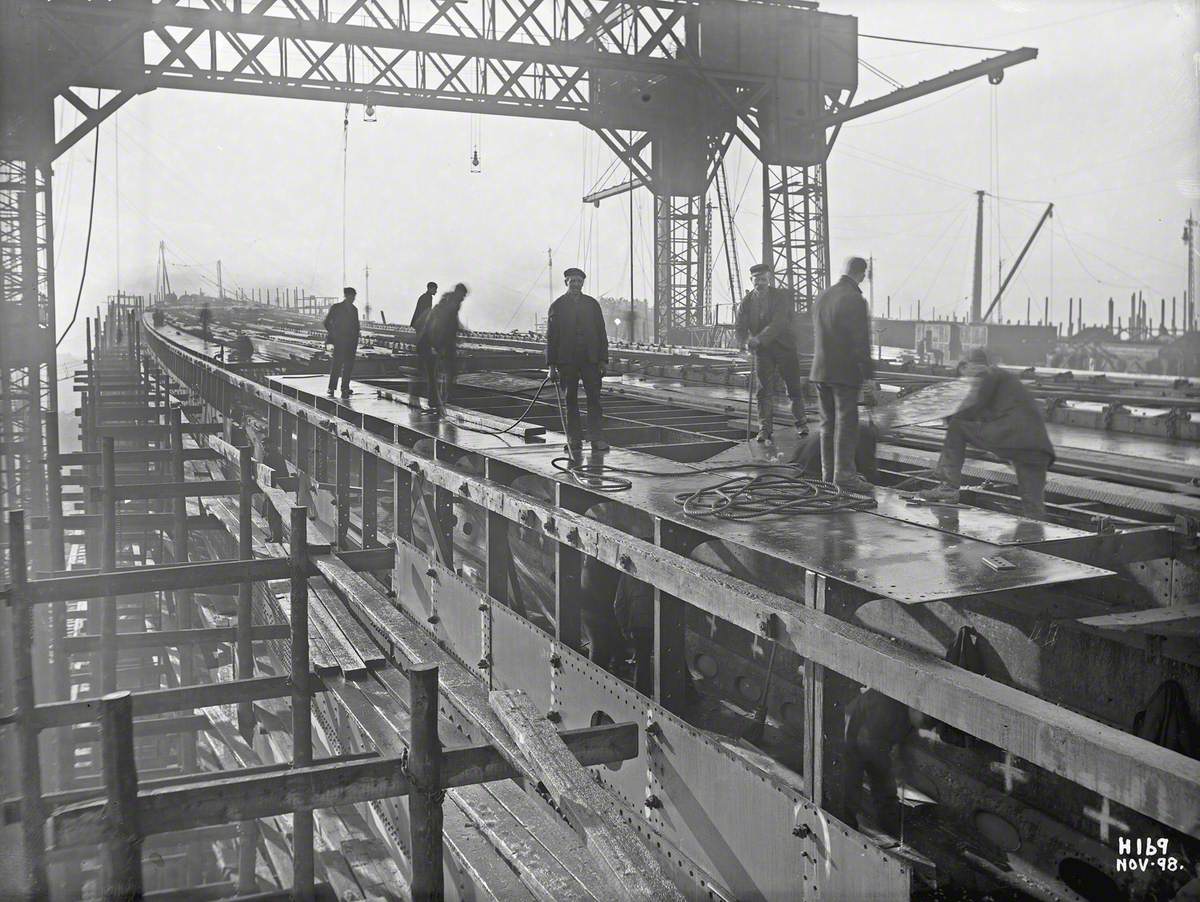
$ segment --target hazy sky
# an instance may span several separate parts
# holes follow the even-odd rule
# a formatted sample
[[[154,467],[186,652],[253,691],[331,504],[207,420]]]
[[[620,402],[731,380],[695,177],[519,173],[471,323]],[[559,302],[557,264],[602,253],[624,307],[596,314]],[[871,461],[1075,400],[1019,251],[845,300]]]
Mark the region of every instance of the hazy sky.
[[[995,289],[997,261],[1014,259],[1048,200],[1055,202],[1054,226],[1043,231],[1006,297],[1004,316],[1025,318],[1025,297],[1053,295],[1052,320],[1064,319],[1068,296],[1083,297],[1088,320],[1103,320],[1109,295],[1118,298],[1117,315],[1127,315],[1130,291],[1143,290],[1156,321],[1160,296],[1182,296],[1187,272],[1181,233],[1190,206],[1200,212],[1200,66],[1197,0],[828,0],[822,10],[858,16],[860,33],[1006,48],[1037,46],[1040,58],[1010,69],[998,88],[979,80],[846,125],[829,162],[829,208],[834,263],[852,253],[875,257],[875,309],[905,315],[918,297],[924,313],[964,313],[970,290],[976,188],[1002,196],[986,205],[985,294]],[[627,296],[630,277],[628,198],[615,198],[597,208],[579,203],[614,160],[599,138],[575,124],[381,108],[371,124],[358,106],[350,111],[346,204],[347,280],[363,293],[364,267],[370,266],[369,301],[392,319],[406,318],[426,280],[467,282],[473,291],[463,312],[471,327],[528,328],[550,300],[546,249],[554,249],[555,293],[562,268],[579,263],[589,271],[588,291]],[[136,98],[102,126],[94,229],[83,303],[85,314],[116,289],[151,292],[159,241],[166,241],[175,290],[214,290],[219,258],[226,289],[297,286],[320,295],[337,295],[342,284],[343,108],[340,104],[158,91]],[[57,162],[55,188],[57,304],[60,329],[69,319],[80,281],[94,144],[90,135]],[[860,56],[906,86],[991,54],[862,38]],[[761,185],[750,154],[736,144],[727,161],[731,191],[740,202],[737,220],[743,269],[758,256]],[[648,196],[638,193],[634,219],[634,277],[638,296],[650,292],[652,251]],[[891,89],[881,78],[860,69],[859,101]],[[728,303],[728,279],[718,263],[713,296]],[[474,132],[478,132],[482,172],[469,171]],[[78,116],[70,107],[58,111],[63,130]],[[83,344],[78,326],[63,350]],[[605,183],[624,180],[619,166]]]

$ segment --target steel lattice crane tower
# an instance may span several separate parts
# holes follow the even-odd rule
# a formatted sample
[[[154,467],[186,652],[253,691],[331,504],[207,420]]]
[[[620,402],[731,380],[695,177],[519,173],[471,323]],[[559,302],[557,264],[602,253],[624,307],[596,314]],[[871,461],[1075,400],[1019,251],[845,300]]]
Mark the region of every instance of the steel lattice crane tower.
[[[44,509],[43,411],[54,411],[55,348],[52,165],[58,157],[136,95],[162,88],[572,121],[594,130],[631,171],[631,185],[650,188],[655,200],[655,334],[705,318],[700,253],[705,191],[733,139],[741,140],[770,170],[770,253],[798,295],[809,296],[825,281],[824,164],[841,123],[980,76],[998,77],[1007,67],[1036,57],[1036,49],[1019,49],[857,105],[857,19],[829,14],[802,0],[754,3],[743,0],[616,0],[597,6],[586,0],[442,3],[435,0],[229,0],[203,8],[183,7],[174,0],[103,3],[84,0],[8,0],[0,6],[0,417],[0,507],[26,506],[35,514]],[[83,122],[63,135],[56,132],[53,113],[59,99],[83,113]]]

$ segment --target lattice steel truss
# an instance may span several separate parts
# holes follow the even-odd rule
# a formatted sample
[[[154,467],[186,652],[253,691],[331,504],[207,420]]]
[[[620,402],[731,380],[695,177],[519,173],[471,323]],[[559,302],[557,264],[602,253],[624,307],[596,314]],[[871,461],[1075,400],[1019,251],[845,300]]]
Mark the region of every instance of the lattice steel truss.
[[[701,326],[707,324],[709,312],[704,304],[707,269],[704,261],[706,241],[705,198],[701,197],[656,196],[655,201],[654,271],[655,275],[655,337],[660,342],[667,340],[671,329]]]
[[[792,293],[798,312],[807,312],[818,295],[829,283],[829,248],[825,167],[824,163],[805,167],[763,166],[764,216],[764,256],[774,267],[778,284]]]
[[[0,468],[0,509],[23,507],[37,514],[45,511],[44,431],[42,411],[57,410],[52,269],[52,233],[50,181],[43,170],[23,160],[0,160],[0,383],[0,441],[3,445],[3,464]]]

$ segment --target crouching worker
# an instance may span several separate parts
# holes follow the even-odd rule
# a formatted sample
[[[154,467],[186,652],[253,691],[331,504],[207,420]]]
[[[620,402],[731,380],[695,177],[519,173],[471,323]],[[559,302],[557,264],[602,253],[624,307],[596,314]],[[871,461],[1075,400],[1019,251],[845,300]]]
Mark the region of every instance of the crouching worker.
[[[1049,438],[1043,418],[1033,396],[1016,375],[991,364],[985,349],[972,350],[965,362],[964,375],[974,381],[970,394],[959,411],[948,419],[945,443],[935,472],[941,484],[918,495],[928,502],[958,503],[966,446],[970,444],[1010,462],[1015,470],[1023,515],[1039,520],[1045,517],[1044,494],[1047,471],[1055,458],[1054,448]]]
[[[871,689],[863,692],[847,705],[843,755],[843,803],[847,822],[855,826],[862,811],[862,792],[864,775],[869,786],[877,827],[893,837],[900,838],[901,830],[897,782],[891,756],[892,750],[903,742],[923,720],[923,716],[902,703]]]
[[[860,421],[854,459],[857,473],[873,484],[878,484],[879,479],[876,451],[880,433],[875,424]],[[805,437],[797,446],[790,459],[789,463],[799,468],[804,479],[824,480],[821,445],[823,433],[817,432]]]

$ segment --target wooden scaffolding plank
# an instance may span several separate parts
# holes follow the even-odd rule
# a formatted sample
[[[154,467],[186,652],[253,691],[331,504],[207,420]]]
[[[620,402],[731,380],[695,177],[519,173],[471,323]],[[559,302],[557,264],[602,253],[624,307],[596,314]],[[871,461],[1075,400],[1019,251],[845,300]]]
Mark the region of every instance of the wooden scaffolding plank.
[[[530,763],[538,779],[556,805],[581,833],[587,848],[594,853],[616,897],[625,900],[683,900],[683,896],[672,882],[668,880],[649,850],[622,816],[606,790],[599,786],[567,748],[554,726],[537,712],[524,693],[518,690],[493,690],[489,696],[492,707]]]
[[[1179,606],[1150,608],[1142,610],[1079,618],[1077,622],[1090,627],[1112,630],[1146,632],[1159,634],[1188,635],[1200,638],[1200,624],[1190,622],[1200,620],[1200,603]]]

